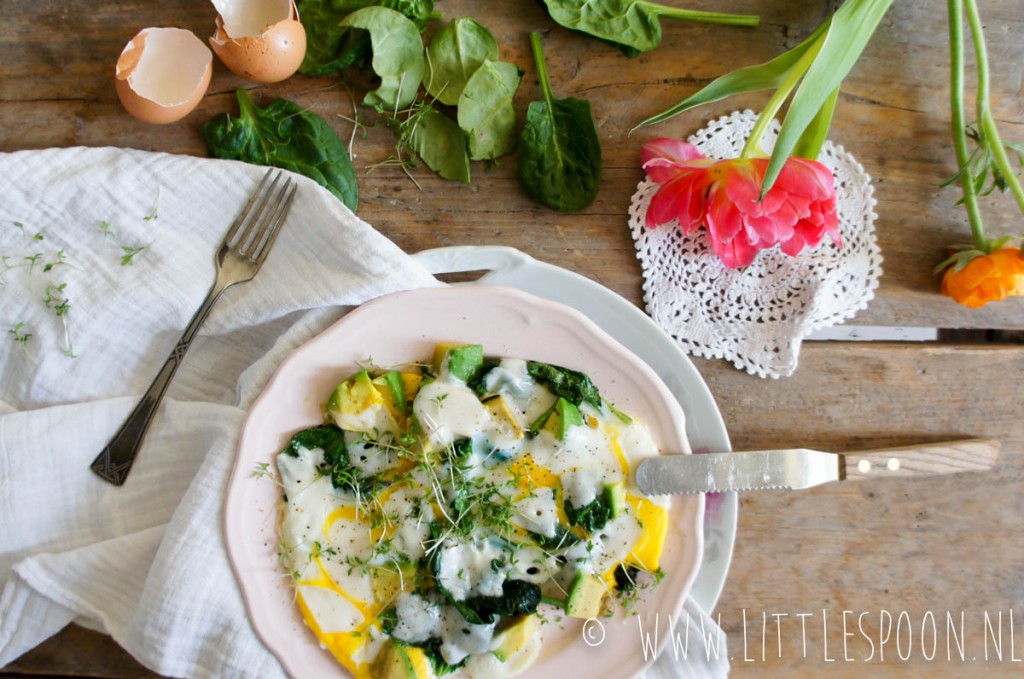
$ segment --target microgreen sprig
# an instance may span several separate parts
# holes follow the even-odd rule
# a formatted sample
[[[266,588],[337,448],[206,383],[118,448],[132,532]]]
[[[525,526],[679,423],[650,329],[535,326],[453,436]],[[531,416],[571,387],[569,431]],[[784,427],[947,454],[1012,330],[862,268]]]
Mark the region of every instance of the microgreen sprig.
[[[61,321],[64,333],[64,346],[61,351],[70,358],[76,358],[71,339],[68,315],[71,309],[70,299],[65,293],[67,282],[55,285],[51,284],[45,288],[43,301],[46,308],[52,310]]]
[[[31,356],[28,352],[26,345],[33,335],[25,330],[25,322],[18,322],[9,329],[8,328],[8,333],[14,341],[18,343],[22,351],[27,359],[31,360]]]

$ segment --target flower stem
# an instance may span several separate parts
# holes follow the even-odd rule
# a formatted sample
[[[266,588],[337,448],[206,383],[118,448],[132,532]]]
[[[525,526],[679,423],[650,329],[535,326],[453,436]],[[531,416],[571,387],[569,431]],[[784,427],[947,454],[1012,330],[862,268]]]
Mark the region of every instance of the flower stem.
[[[770,124],[783,104],[809,69],[820,51],[828,33],[826,29],[789,70],[784,81],[778,87],[759,116],[741,151],[740,157],[745,159],[764,153],[760,143]]]
[[[679,20],[716,24],[740,26],[757,26],[760,20],[758,15],[746,15],[681,9],[650,2],[639,3],[650,7],[657,15]]]
[[[1024,212],[1024,189],[1019,182],[1007,155],[992,113],[989,101],[990,81],[987,51],[982,24],[975,0],[966,0],[967,19],[971,30],[977,65],[977,115],[982,144],[989,149],[1000,172],[1010,188],[1022,212]]]
[[[948,0],[949,27],[951,66],[950,80],[952,136],[958,164],[961,171],[960,182],[963,194],[963,203],[967,212],[975,246],[981,250],[986,251],[986,239],[973,178],[967,169],[970,158],[967,142],[963,95],[964,87],[963,11],[963,0]]]

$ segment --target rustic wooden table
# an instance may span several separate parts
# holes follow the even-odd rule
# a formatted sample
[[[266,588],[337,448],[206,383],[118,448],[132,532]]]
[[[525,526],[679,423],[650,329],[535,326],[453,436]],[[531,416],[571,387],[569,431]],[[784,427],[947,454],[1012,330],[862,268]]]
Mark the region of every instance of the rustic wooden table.
[[[1024,368],[1024,347],[1006,341],[943,341],[923,344],[822,342],[804,344],[795,376],[776,380],[754,378],[720,361],[694,361],[718,401],[735,449],[801,445],[841,451],[978,436],[998,438],[1003,454],[992,473],[919,480],[832,485],[801,492],[753,492],[742,495],[734,559],[716,614],[728,634],[734,674],[857,676],[995,676],[1020,672],[1024,648],[1024,543],[1016,537],[1024,510],[1024,423],[1016,381]],[[712,117],[765,102],[761,95],[732,100],[626,136],[632,124],[684,97],[723,72],[775,56],[808,35],[840,2],[815,0],[690,1],[687,6],[762,14],[763,25],[756,30],[667,22],[663,47],[631,60],[612,48],[555,26],[537,2],[506,3],[444,0],[436,6],[448,17],[472,15],[493,30],[504,57],[527,71],[516,102],[521,116],[528,100],[539,98],[527,37],[529,29],[544,32],[549,69],[559,94],[591,99],[604,151],[603,182],[597,202],[579,214],[563,215],[536,205],[519,188],[514,159],[489,170],[476,166],[471,186],[445,181],[422,169],[415,173],[419,188],[396,168],[368,169],[392,153],[392,131],[377,128],[356,136],[354,147],[361,191],[360,216],[408,251],[454,244],[508,245],[596,280],[640,305],[642,275],[626,225],[627,204],[640,178],[638,154],[642,141],[657,136],[686,137]],[[931,270],[949,244],[967,240],[968,228],[955,191],[937,187],[956,170],[948,130],[948,62],[945,5],[937,2],[899,2],[892,8],[844,87],[830,138],[852,151],[876,181],[878,238],[886,261],[877,296],[855,324],[1011,331],[1024,328],[1024,300],[1011,300],[972,312],[939,295]],[[295,77],[280,85],[255,88],[216,63],[212,84],[200,108],[181,123],[159,128],[136,122],[123,111],[113,89],[113,66],[123,45],[140,27],[165,25],[189,28],[204,38],[212,32],[214,12],[207,0],[110,0],[5,0],[0,11],[0,151],[81,145],[110,145],[205,156],[198,127],[216,113],[236,110],[234,91],[246,86],[258,97],[285,96],[323,115],[346,139],[351,133],[352,100],[336,79]],[[1020,141],[1024,125],[1024,19],[1017,0],[982,1],[993,65],[993,105],[1006,137]],[[73,626],[7,667],[1,677],[29,675],[127,677],[150,675],[106,637]],[[1020,233],[1021,219],[1007,200],[995,199],[986,206],[991,233]],[[959,624],[963,613],[964,655],[946,627],[950,615]]]

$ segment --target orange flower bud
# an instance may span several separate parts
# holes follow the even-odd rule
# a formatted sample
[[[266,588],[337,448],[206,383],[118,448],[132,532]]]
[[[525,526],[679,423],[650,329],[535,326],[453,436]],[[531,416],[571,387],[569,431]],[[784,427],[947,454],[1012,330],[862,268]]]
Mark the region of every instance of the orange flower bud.
[[[990,254],[976,257],[960,270],[953,268],[947,269],[942,279],[942,294],[950,297],[962,305],[972,308],[979,308],[990,302],[996,301],[1013,296],[1024,296],[1024,257],[1019,249],[1009,248],[995,251]]]

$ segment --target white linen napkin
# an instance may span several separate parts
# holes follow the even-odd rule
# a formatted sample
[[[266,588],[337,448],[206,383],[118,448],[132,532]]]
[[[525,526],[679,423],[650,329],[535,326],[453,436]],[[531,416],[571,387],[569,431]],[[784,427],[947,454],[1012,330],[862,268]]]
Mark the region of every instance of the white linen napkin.
[[[284,670],[253,633],[226,554],[222,530],[223,498],[245,412],[283,357],[341,316],[347,307],[401,289],[439,284],[428,272],[313,182],[297,176],[300,192],[282,233],[258,278],[228,290],[214,309],[173,382],[125,486],[117,489],[92,474],[87,467],[139,399],[213,282],[213,251],[266,170],[248,164],[108,148],[72,148],[0,155],[0,427],[0,669],[72,621],[108,634],[153,672],[176,677],[280,677]],[[658,676],[721,676],[729,665],[723,660],[709,663],[662,658]]]

